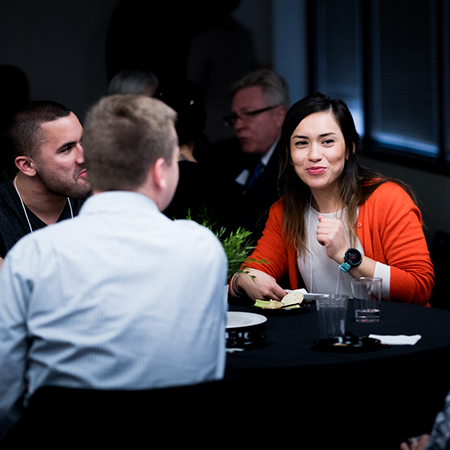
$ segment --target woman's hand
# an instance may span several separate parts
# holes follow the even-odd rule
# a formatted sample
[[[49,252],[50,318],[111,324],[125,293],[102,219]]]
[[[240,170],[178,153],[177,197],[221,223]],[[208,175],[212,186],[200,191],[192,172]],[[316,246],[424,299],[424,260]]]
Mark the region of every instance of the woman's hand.
[[[401,444],[400,449],[401,450],[424,450],[426,447],[429,440],[429,435],[423,435],[419,438],[410,438],[407,443],[405,442]]]
[[[343,226],[340,220],[325,218],[319,214],[319,224],[317,230],[317,236],[318,242],[326,247],[326,251],[329,258],[334,260],[336,263],[341,264],[344,262],[344,257],[345,253],[348,248],[347,242],[346,244]],[[352,277],[373,277],[375,270],[376,262],[368,257],[364,256],[362,262],[359,266],[350,269],[349,273],[350,273]]]
[[[281,301],[282,298],[287,294],[286,291],[279,286],[273,277],[257,269],[246,269],[244,273],[239,273],[235,282],[234,288],[245,291],[248,296],[254,301],[257,299],[264,300],[268,300],[272,299]]]
[[[319,214],[319,224],[316,232],[318,241],[321,245],[325,246],[328,257],[340,264],[344,262],[344,255],[348,247],[345,238],[343,226],[341,220],[325,218]]]

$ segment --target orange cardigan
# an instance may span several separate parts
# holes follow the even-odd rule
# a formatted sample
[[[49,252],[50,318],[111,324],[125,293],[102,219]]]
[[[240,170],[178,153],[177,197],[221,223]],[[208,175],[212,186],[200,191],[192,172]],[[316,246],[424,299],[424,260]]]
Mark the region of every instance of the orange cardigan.
[[[434,272],[422,227],[421,213],[407,193],[395,183],[387,182],[378,187],[365,203],[360,206],[357,225],[357,232],[366,256],[376,261],[390,266],[391,272],[389,301],[427,305],[434,285]],[[255,262],[248,262],[246,266],[266,272],[279,281],[287,271],[291,289],[299,289],[301,280],[297,267],[297,253],[294,247],[287,245],[282,233],[283,199],[279,199],[271,208],[264,232],[250,258],[258,260],[266,259],[270,264],[259,264]]]

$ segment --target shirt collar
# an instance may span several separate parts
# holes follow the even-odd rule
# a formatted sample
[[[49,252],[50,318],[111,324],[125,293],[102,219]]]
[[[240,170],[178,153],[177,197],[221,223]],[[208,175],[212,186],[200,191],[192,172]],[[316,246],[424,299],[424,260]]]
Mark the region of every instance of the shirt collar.
[[[130,211],[136,209],[140,209],[149,208],[158,212],[159,212],[157,205],[153,200],[143,194],[132,191],[107,191],[90,196],[83,205],[80,214],[89,214],[107,211],[111,212],[122,211]]]
[[[279,139],[279,137],[278,137],[269,150],[262,158],[261,156],[261,161],[264,165],[265,166],[267,165],[278,143]]]

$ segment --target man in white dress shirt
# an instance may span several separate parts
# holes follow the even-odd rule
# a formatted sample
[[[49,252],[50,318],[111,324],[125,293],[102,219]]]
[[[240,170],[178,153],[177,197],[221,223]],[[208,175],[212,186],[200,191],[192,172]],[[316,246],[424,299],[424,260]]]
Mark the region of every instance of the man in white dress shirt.
[[[91,109],[86,118],[83,142],[87,171],[93,194],[85,203],[77,217],[36,231],[20,240],[7,255],[0,273],[0,441],[20,417],[19,406],[41,386],[134,390],[194,384],[223,378],[225,359],[225,327],[227,305],[224,293],[228,262],[221,244],[211,232],[191,220],[172,221],[161,213],[170,201],[178,183],[178,146],[174,124],[176,112],[158,100],[144,96],[118,95],[103,98]]]

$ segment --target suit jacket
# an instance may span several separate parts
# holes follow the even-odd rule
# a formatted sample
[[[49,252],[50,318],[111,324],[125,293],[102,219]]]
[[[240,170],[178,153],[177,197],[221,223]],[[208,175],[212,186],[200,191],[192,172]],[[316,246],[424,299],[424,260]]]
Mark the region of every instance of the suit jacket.
[[[239,142],[234,138],[225,142],[213,146],[209,161],[213,161],[214,170],[217,174],[215,181],[215,195],[217,199],[215,211],[215,217],[230,230],[235,230],[240,226],[252,232],[255,243],[262,234],[270,207],[281,197],[277,186],[278,174],[279,155],[276,147],[264,170],[250,188],[235,181],[237,176],[245,169],[249,170],[250,176],[259,159],[252,155],[245,154],[241,151]],[[219,155],[223,156],[225,161],[221,161]]]

